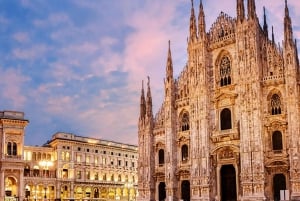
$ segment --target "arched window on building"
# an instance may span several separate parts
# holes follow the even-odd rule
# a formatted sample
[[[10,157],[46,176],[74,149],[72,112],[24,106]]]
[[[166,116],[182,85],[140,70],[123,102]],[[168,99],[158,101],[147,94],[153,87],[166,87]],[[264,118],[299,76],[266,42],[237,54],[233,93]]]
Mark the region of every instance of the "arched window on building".
[[[11,155],[16,156],[17,154],[17,144],[14,142],[8,142],[7,145],[6,149],[7,147],[7,155]]]
[[[159,165],[163,165],[164,163],[164,150],[162,149],[160,149],[158,154],[159,164]]]
[[[16,156],[17,154],[17,143],[13,142],[13,146],[12,155]]]
[[[226,108],[222,110],[220,116],[221,130],[225,130],[230,129],[232,128],[232,124],[231,113],[230,109]]]
[[[182,116],[181,123],[181,131],[185,131],[189,130],[189,114],[188,113],[184,113]]]
[[[7,155],[12,155],[12,144],[13,143],[9,142],[7,144]]]
[[[282,108],[280,97],[278,94],[273,94],[271,98],[271,103],[270,101],[271,109],[271,114],[274,115],[281,114],[282,110],[281,108]]]
[[[225,56],[221,59],[220,66],[220,84],[221,88],[223,86],[230,85],[231,83],[231,64],[229,58],[226,56]]]
[[[272,142],[273,150],[276,151],[281,151],[283,148],[282,137],[282,133],[280,131],[276,131],[274,132],[273,133],[272,138]]]
[[[182,162],[184,162],[188,161],[188,147],[185,143],[181,148],[182,160]]]
[[[32,155],[32,160],[35,161],[37,160],[36,152],[33,152]]]
[[[37,155],[37,160],[40,161],[41,159],[41,153],[39,151]]]

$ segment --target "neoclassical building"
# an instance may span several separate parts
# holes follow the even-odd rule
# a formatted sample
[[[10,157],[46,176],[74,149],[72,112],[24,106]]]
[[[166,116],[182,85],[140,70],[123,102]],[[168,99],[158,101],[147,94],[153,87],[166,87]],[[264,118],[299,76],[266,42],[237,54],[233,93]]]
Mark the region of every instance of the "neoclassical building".
[[[0,200],[7,201],[67,201],[71,200],[76,201],[91,200],[95,201],[106,200],[135,200],[138,194],[137,189],[137,146],[111,141],[79,136],[73,134],[60,132],[53,135],[51,139],[42,146],[24,146],[24,140],[25,128],[29,121],[25,119],[23,112],[4,111],[0,113],[0,151],[1,155],[0,162]]]
[[[176,200],[254,201],[287,199],[300,200],[300,93],[300,78],[298,54],[296,41],[293,35],[293,30],[287,0],[283,9],[283,16],[284,38],[282,44],[275,43],[273,28],[270,34],[265,14],[261,24],[256,13],[255,0],[248,0],[245,6],[243,0],[236,0],[236,17],[231,17],[221,12],[209,30],[206,32],[205,13],[202,2],[200,1],[198,18],[196,19],[193,2],[191,9],[187,50],[188,54],[187,62],[178,78],[174,78],[170,42],[167,56],[166,71],[164,82],[164,99],[161,107],[157,113],[153,116],[152,105],[152,98],[150,90],[150,78],[144,93],[144,85],[141,92],[140,111],[138,126],[139,147],[138,178],[139,201],[162,200]]]

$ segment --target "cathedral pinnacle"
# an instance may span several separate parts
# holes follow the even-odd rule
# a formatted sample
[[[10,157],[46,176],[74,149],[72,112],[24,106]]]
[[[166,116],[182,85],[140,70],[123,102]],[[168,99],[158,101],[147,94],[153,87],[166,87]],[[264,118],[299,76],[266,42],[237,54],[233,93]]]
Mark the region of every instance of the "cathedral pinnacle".
[[[244,4],[243,0],[237,0],[237,20],[241,22],[244,21],[245,15]]]
[[[256,11],[255,0],[248,0],[248,19],[255,19],[256,17]]]
[[[197,36],[196,20],[195,16],[194,7],[193,0],[191,0],[192,7],[191,8],[190,24],[190,40],[193,41]]]
[[[170,45],[170,41],[169,39],[168,46],[168,52],[167,61],[166,70],[166,74],[167,80],[173,79],[173,66],[172,61],[171,50]]]
[[[263,30],[266,37],[268,37],[268,27],[266,18],[266,14],[265,7],[263,7],[264,17],[264,21]]]
[[[292,45],[293,43],[293,37],[292,24],[291,19],[289,15],[289,10],[287,4],[287,0],[285,0],[285,9],[284,26],[284,37],[285,45]]]
[[[148,77],[147,88],[147,99],[146,112],[148,117],[151,117],[152,115],[152,99],[150,87],[150,78],[148,75],[147,79]]]
[[[273,27],[272,25],[272,42],[274,45],[275,41],[275,40]]]
[[[144,84],[142,80],[141,98],[140,103],[140,119],[144,119],[146,112],[145,96],[144,95]]]
[[[203,7],[202,0],[200,0],[199,12],[198,21],[198,25],[199,37],[200,37],[204,36],[206,32],[205,27],[206,26],[205,23],[205,16]]]

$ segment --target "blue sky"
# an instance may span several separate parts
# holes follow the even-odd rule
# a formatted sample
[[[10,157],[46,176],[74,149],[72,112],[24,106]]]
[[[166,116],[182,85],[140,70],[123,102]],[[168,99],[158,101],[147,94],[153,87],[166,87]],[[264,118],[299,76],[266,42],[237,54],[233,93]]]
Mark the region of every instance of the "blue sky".
[[[155,113],[161,104],[163,95],[163,81],[167,54],[168,40],[171,40],[171,44],[175,76],[179,74],[186,62],[186,40],[188,35],[191,0],[50,0],[46,1],[34,0],[0,0],[0,110],[12,110],[23,111],[30,122],[26,129],[25,145],[41,145],[51,138],[54,133],[59,131],[73,133],[78,135],[99,138],[133,144],[137,144],[137,126],[141,84],[150,75],[154,109]],[[263,6],[266,6],[269,34],[273,25],[276,42],[282,43],[283,33],[284,0],[256,0],[257,15],[262,23]],[[220,0],[203,0],[206,19],[207,31],[222,10],[235,18],[236,0],[227,0],[223,6]],[[300,5],[299,0],[288,0],[294,30],[294,37],[300,40]],[[195,8],[198,15],[199,0],[194,0]]]

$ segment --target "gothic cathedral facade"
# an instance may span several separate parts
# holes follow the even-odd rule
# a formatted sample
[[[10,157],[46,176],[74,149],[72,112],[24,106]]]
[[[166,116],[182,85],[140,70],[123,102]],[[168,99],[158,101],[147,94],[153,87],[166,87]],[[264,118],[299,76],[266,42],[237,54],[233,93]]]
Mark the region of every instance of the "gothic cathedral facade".
[[[273,29],[269,39],[268,27],[265,12],[262,25],[260,25],[256,12],[255,0],[247,0],[247,6],[244,5],[244,0],[236,0],[236,17],[232,18],[222,11],[207,33],[205,22],[205,13],[201,0],[197,21],[192,1],[189,30],[187,63],[178,78],[173,78],[173,67],[170,46],[168,50],[164,88],[165,94],[163,103],[155,116],[152,111],[152,100],[149,77],[146,92],[142,86],[138,128],[139,146],[138,181],[139,201],[162,200],[202,200],[230,201],[237,200],[244,201],[279,200],[283,197],[292,200],[300,200],[300,78],[298,54],[296,41],[293,36],[292,22],[286,0],[283,19],[284,37],[282,45],[275,44]]]

